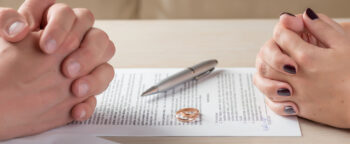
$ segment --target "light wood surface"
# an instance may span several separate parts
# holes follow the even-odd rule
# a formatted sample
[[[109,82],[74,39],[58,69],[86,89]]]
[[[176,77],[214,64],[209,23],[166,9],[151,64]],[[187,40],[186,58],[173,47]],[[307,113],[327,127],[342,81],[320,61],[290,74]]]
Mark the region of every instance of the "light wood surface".
[[[186,67],[206,59],[218,59],[219,63],[219,67],[254,67],[255,57],[261,45],[271,37],[273,28],[278,20],[168,20],[140,21],[132,20],[130,21],[97,21],[95,26],[104,30],[108,33],[116,45],[117,49],[115,57],[110,62],[117,68],[152,67],[159,67],[163,68],[172,67]],[[350,134],[348,130],[338,129],[314,123],[303,119],[299,119],[303,136],[299,137],[104,137],[104,138],[126,144],[197,144],[213,144],[224,143],[231,144],[236,143],[245,144],[251,144],[255,143],[259,144],[302,143],[334,143],[339,144],[346,143],[350,143]],[[340,20],[341,21],[350,21],[350,19]]]

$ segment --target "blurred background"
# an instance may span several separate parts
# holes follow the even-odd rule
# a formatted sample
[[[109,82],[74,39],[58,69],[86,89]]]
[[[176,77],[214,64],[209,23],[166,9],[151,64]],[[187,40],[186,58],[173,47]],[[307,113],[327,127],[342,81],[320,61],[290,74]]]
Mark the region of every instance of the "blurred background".
[[[56,1],[68,4],[72,7],[84,7],[92,10],[97,19],[211,19],[260,18],[277,18],[281,12],[285,11],[293,13],[302,13],[306,8],[310,7],[314,9],[315,11],[326,14],[334,18],[341,18],[350,17],[350,0],[58,0]],[[7,7],[18,8],[23,1],[24,0],[0,0],[0,7]]]

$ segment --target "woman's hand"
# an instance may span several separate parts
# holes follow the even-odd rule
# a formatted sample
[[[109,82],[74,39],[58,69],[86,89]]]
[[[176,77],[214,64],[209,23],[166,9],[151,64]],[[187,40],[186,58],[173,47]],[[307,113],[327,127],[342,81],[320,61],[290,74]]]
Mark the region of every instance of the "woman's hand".
[[[274,32],[273,39],[267,42],[261,49],[257,57],[257,67],[258,71],[254,79],[256,86],[267,96],[266,101],[268,105],[272,110],[281,115],[296,115],[318,122],[341,128],[350,128],[350,76],[350,66],[348,63],[350,60],[350,38],[348,33],[338,24],[324,15],[314,13],[310,8],[304,14],[296,17],[285,15],[281,15],[281,20],[276,26]],[[303,36],[306,32],[307,37]]]

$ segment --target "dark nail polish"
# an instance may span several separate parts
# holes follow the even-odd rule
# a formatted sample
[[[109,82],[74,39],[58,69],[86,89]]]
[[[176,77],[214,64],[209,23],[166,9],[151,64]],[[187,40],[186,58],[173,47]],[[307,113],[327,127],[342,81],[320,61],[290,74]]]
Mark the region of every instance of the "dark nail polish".
[[[280,16],[286,14],[290,16],[296,17],[295,16],[295,15],[288,12],[282,12],[280,15]]]
[[[284,88],[281,88],[277,90],[278,95],[283,96],[290,96],[291,94],[289,90]]]
[[[285,65],[283,68],[285,72],[287,72],[291,74],[296,74],[296,70],[294,66],[289,65]]]
[[[292,106],[287,106],[284,108],[284,112],[287,114],[295,114],[295,112]]]
[[[307,8],[306,13],[307,14],[309,18],[313,20],[318,19],[318,17],[316,13],[310,8]]]

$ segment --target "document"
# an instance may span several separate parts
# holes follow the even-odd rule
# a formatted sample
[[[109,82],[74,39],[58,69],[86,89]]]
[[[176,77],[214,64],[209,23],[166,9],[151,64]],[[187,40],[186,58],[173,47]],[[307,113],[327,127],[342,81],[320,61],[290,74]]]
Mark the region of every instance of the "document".
[[[97,96],[97,106],[93,115],[89,120],[82,122],[73,122],[63,127],[49,131],[57,134],[62,133],[64,134],[75,133],[99,136],[301,136],[300,127],[296,116],[291,116],[286,117],[277,115],[267,107],[264,101],[264,96],[253,84],[252,80],[255,69],[251,68],[224,68],[216,70],[208,76],[199,80],[190,81],[171,89],[164,93],[141,97],[141,93],[161,80],[183,69],[116,69],[115,77],[105,92]],[[200,112],[200,117],[195,121],[187,123],[179,121],[176,117],[176,111],[183,108],[197,108]]]

